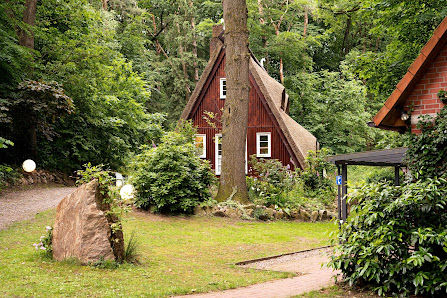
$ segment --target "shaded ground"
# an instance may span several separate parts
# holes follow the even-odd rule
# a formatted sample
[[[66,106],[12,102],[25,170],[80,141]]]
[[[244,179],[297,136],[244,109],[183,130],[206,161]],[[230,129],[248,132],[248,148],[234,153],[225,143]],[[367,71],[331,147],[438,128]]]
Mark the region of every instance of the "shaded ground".
[[[55,207],[64,197],[76,189],[75,187],[70,187],[55,185],[41,185],[37,186],[33,186],[25,189],[13,189],[0,192],[0,230],[4,229],[15,222],[33,218],[35,214]]]

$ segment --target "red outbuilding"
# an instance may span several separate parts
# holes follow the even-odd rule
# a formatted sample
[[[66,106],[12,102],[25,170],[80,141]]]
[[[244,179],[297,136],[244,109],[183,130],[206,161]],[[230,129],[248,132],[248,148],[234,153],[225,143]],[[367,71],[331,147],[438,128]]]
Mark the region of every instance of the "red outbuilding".
[[[377,113],[373,119],[373,125],[379,128],[398,131],[404,131],[410,126],[413,133],[420,133],[416,126],[420,116],[425,115],[435,116],[444,105],[442,96],[438,96],[439,91],[447,91],[447,16],[436,29],[430,39],[421,51],[419,55],[410,67],[405,75],[397,85],[394,91],[387,100],[381,110]],[[407,115],[412,117],[405,121]]]

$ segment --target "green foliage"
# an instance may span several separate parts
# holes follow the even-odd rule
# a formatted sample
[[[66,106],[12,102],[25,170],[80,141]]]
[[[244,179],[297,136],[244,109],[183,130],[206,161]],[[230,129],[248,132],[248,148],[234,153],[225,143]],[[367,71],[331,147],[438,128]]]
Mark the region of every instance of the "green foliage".
[[[332,204],[335,194],[334,183],[330,173],[334,172],[335,166],[326,160],[330,150],[323,148],[321,150],[315,151],[309,151],[306,157],[307,166],[301,174],[300,179],[303,184],[304,196],[321,199],[326,205]]]
[[[445,295],[447,288],[447,231],[445,224],[447,217],[445,210],[447,203],[447,181],[445,177],[422,180],[397,187],[382,183],[365,185],[351,195],[350,201],[356,203],[351,210],[352,214],[340,233],[340,245],[333,256],[330,264],[333,268],[341,270],[346,281],[350,284],[366,283],[371,285],[380,295],[390,294],[407,296],[411,294],[425,294],[433,296]]]
[[[33,244],[36,250],[43,251],[44,251],[45,256],[51,259],[53,258],[52,242],[53,232],[53,228],[50,226],[46,226],[46,234],[40,237],[39,242]]]
[[[36,128],[37,160],[42,167],[70,171],[78,169],[87,162],[108,164],[113,170],[123,167],[130,155],[140,153],[140,145],[158,143],[162,133],[161,125],[172,127],[189,97],[209,57],[209,43],[212,25],[222,22],[222,1],[213,0],[182,1],[178,0],[108,1],[106,10],[100,3],[86,0],[46,0],[37,2],[36,26],[31,27],[23,23],[24,1],[11,0],[0,3],[0,127],[0,135],[16,143],[15,147],[2,151],[1,162],[22,162],[24,154],[24,139],[30,139],[33,134],[21,128],[19,123],[30,123],[18,109],[10,110],[10,104],[30,98],[32,112],[37,108],[38,124]],[[282,65],[284,84],[290,97],[290,115],[317,137],[322,145],[337,153],[358,151],[378,146],[393,146],[400,142],[390,134],[365,125],[382,105],[447,11],[444,1],[372,0],[360,2],[355,0],[334,0],[264,1],[248,0],[250,48],[271,76],[279,80]],[[18,88],[20,82],[56,82],[77,109],[69,115],[41,105],[39,100],[52,93]],[[18,44],[19,30],[33,31],[36,47],[32,50]]]
[[[2,1],[0,4],[0,98],[4,96],[4,93],[7,93],[12,86],[14,87],[27,76],[27,72],[33,64],[32,59],[34,53],[29,49],[18,44],[18,37],[16,31],[19,28],[23,28],[24,24],[13,17],[15,11],[20,10],[20,4],[16,1]]]
[[[406,162],[410,170],[414,172],[422,171],[422,177],[420,174],[419,179],[434,177],[438,177],[444,174],[447,169],[447,162],[445,158],[447,153],[447,149],[445,145],[447,140],[447,136],[445,132],[447,131],[447,110],[444,106],[434,120],[429,116],[422,116],[417,126],[423,131],[418,135],[413,135],[409,148],[406,154]]]
[[[138,262],[139,252],[139,243],[135,235],[135,231],[132,231],[132,232],[127,242],[126,242],[123,260],[129,263],[136,263]]]
[[[335,193],[332,176],[326,174],[333,172],[334,166],[325,160],[329,152],[326,148],[315,152],[309,151],[306,158],[307,168],[303,171],[291,171],[289,167],[283,167],[281,163],[277,160],[269,159],[258,159],[254,156],[251,157],[250,164],[255,175],[247,177],[247,185],[250,199],[255,203],[267,206],[271,205],[284,208],[296,208],[300,206],[311,209],[321,209],[332,205],[334,201]]]
[[[179,122],[175,131],[169,132],[163,137],[160,144],[151,148],[146,147],[143,152],[135,157],[133,164],[132,182],[136,190],[136,198],[135,203],[137,207],[144,209],[155,206],[157,212],[183,212],[190,213],[198,204],[207,200],[210,196],[209,187],[214,182],[214,176],[207,161],[200,159],[197,154],[197,149],[194,144],[195,134],[195,130],[190,122]]]
[[[5,139],[1,137],[0,138],[0,149],[4,148],[8,148],[8,146],[12,146],[15,144],[12,141]]]
[[[103,256],[102,258],[101,256],[100,260],[93,262],[89,262],[89,266],[100,269],[116,269],[120,267],[120,263],[119,263],[112,259],[104,260]]]
[[[274,205],[284,207],[288,204],[287,192],[291,191],[294,186],[296,173],[285,167],[283,167],[280,161],[273,159],[258,159],[254,154],[250,158],[250,165],[255,176],[247,176],[247,185],[250,198],[256,203],[260,203],[267,206]]]
[[[103,203],[110,203],[112,198],[114,194],[112,188],[114,185],[114,178],[112,173],[107,170],[103,170],[104,165],[101,164],[93,167],[91,163],[84,164],[84,170],[78,170],[77,174],[79,178],[77,179],[76,184],[79,185],[91,182],[91,181],[96,179],[99,184],[101,195],[105,196],[106,201]]]
[[[20,171],[9,166],[8,165],[0,164],[0,191],[4,185],[12,184],[18,180],[21,176],[21,175]]]
[[[332,151],[339,154],[363,150],[369,140],[368,129],[366,124],[372,115],[365,111],[365,105],[367,100],[366,93],[366,89],[362,83],[356,79],[344,78],[342,73],[336,72],[321,71],[317,73],[299,73],[286,79],[285,85],[288,90],[291,97],[290,110],[290,115],[313,134],[318,140],[322,146],[328,148]]]
[[[267,220],[269,217],[265,209],[263,208],[255,208],[253,211],[252,216],[257,220]]]

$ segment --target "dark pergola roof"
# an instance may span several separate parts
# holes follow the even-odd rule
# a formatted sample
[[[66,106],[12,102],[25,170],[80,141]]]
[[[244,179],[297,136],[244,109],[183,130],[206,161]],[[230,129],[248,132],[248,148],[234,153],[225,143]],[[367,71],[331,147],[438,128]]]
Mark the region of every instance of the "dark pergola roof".
[[[377,166],[389,166],[398,167],[403,165],[403,160],[406,152],[408,148],[402,147],[403,148],[388,149],[382,150],[368,151],[356,153],[337,155],[328,157],[328,160],[336,165],[354,165]]]

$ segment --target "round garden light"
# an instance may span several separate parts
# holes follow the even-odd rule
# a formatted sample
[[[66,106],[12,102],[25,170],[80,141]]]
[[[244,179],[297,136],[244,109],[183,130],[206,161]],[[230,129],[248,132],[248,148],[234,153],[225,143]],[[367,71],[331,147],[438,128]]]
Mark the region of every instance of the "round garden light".
[[[126,200],[127,199],[132,199],[134,196],[134,187],[130,184],[126,184],[121,188],[120,193],[121,198]]]
[[[29,172],[33,172],[36,168],[36,164],[33,160],[29,159],[28,159],[24,161],[22,165],[24,171]]]

